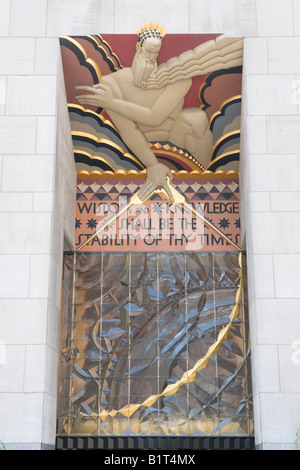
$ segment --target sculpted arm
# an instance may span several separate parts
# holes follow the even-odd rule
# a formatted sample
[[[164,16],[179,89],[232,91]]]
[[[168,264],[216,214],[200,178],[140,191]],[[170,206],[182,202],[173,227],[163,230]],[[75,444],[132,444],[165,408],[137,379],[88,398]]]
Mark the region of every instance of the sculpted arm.
[[[173,196],[167,183],[167,177],[171,183],[173,176],[169,168],[161,163],[159,163],[155,155],[149,147],[145,136],[134,122],[112,111],[110,115],[120,132],[120,134],[126,144],[138,157],[147,168],[147,180],[143,187],[139,190],[138,195],[142,201],[147,199],[157,187],[162,186],[168,194],[171,201],[173,202]]]
[[[77,97],[78,101],[82,104],[105,107],[119,131],[121,136],[126,144],[138,157],[147,168],[147,181],[141,189],[138,194],[141,200],[145,200],[159,186],[163,187],[169,196],[170,200],[173,201],[173,196],[167,183],[167,178],[172,182],[173,176],[169,168],[163,164],[159,163],[155,155],[149,147],[147,140],[137,124],[142,122],[155,125],[161,119],[163,120],[172,110],[177,105],[177,101],[169,107],[165,105],[165,100],[170,98],[167,93],[161,93],[158,100],[154,103],[151,109],[140,106],[124,101],[119,93],[115,99],[109,87],[105,85],[95,87],[76,87],[83,90],[90,91],[94,94],[88,95],[82,95]],[[161,113],[158,120],[157,113]]]
[[[232,67],[241,66],[243,63],[243,39],[220,36],[215,39],[208,41],[191,50],[184,52],[178,56],[172,58],[160,65],[157,70],[148,78],[146,86],[147,89],[158,89],[181,80],[191,78],[200,75],[204,75],[220,69],[227,69]]]
[[[188,91],[191,85],[191,80],[185,80],[172,85],[164,89],[157,98],[156,94],[153,97],[153,103],[150,108],[120,99],[115,99],[110,89],[107,85],[102,84],[91,87],[76,87],[93,93],[93,95],[83,95],[76,97],[81,104],[88,104],[103,107],[108,111],[113,111],[113,112],[129,119],[134,122],[145,125],[151,126],[155,126],[159,125],[167,119],[173,110],[184,97]]]

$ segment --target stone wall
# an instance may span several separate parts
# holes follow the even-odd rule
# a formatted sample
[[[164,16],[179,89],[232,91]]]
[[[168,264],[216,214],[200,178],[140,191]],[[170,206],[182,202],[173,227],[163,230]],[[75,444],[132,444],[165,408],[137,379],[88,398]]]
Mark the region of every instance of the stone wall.
[[[73,248],[76,179],[59,48],[58,38],[65,35],[107,33],[133,33],[145,22],[159,22],[171,33],[224,33],[228,35],[245,37],[241,174],[242,196],[242,228],[248,255],[249,286],[256,443],[259,449],[293,449],[300,418],[300,324],[299,320],[300,302],[300,237],[300,123],[298,89],[300,85],[300,3],[296,0],[155,0],[148,2],[133,0],[0,0],[0,293],[0,338],[2,363],[0,367],[0,438],[11,448],[39,449],[54,445],[62,260],[64,243]]]

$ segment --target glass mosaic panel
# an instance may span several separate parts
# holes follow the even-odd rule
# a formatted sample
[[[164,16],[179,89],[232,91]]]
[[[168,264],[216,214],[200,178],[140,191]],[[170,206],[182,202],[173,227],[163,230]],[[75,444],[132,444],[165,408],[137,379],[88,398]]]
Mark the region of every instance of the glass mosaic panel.
[[[172,253],[105,253],[64,254],[63,309],[61,328],[61,358],[59,378],[58,435],[127,435],[248,436],[253,434],[250,356],[248,340],[246,270],[241,264],[238,253]],[[232,322],[225,339],[218,343],[219,336],[228,325],[236,303],[236,294],[241,282],[243,287],[238,314]],[[189,380],[182,380],[214,344],[219,345],[203,367],[189,375]],[[181,385],[175,390],[171,387],[179,381]]]

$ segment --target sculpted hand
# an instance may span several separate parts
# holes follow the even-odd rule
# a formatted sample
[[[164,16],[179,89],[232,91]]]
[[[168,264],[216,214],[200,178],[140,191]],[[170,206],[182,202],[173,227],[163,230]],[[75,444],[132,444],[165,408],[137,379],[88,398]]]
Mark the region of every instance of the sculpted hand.
[[[146,182],[138,192],[137,194],[140,199],[144,201],[150,196],[153,191],[161,187],[165,189],[172,203],[174,202],[174,199],[167,182],[167,177],[169,178],[169,182],[173,180],[173,176],[170,169],[161,163],[156,164],[151,166],[147,168],[147,178]]]
[[[114,99],[111,91],[109,87],[102,84],[98,84],[91,87],[89,86],[77,86],[75,89],[88,91],[94,94],[81,95],[75,96],[81,105],[85,104],[104,108],[109,109],[112,104]]]

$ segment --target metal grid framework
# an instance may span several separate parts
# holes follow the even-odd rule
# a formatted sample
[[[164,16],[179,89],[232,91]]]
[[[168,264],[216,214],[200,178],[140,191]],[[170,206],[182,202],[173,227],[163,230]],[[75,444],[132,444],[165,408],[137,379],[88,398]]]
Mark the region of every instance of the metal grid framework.
[[[120,451],[133,449],[138,451],[146,450],[155,451],[166,450],[177,451],[182,449],[198,451],[201,450],[255,450],[255,441],[253,436],[247,437],[224,437],[220,436],[216,437],[167,437],[157,436],[153,437],[147,436],[140,437],[115,436],[111,437],[87,436],[58,436],[56,442],[56,450],[99,450]]]
[[[248,339],[246,269],[240,262],[246,258],[236,253],[183,253],[64,253],[63,311],[61,329],[61,359],[59,379],[57,429],[57,445],[63,448],[69,442],[93,443],[98,442],[98,448],[107,448],[108,439],[137,442],[141,438],[145,449],[150,438],[160,438],[163,447],[176,436],[193,441],[210,437],[210,445],[223,439],[238,439],[251,447],[253,432],[250,357]],[[234,320],[225,339],[218,344],[219,334],[229,323],[232,310],[236,307],[236,292],[241,283],[243,288],[238,315]],[[207,352],[212,345],[217,345],[215,352],[201,368],[189,376],[187,382],[182,379]],[[182,380],[181,386],[167,394],[168,387]]]

